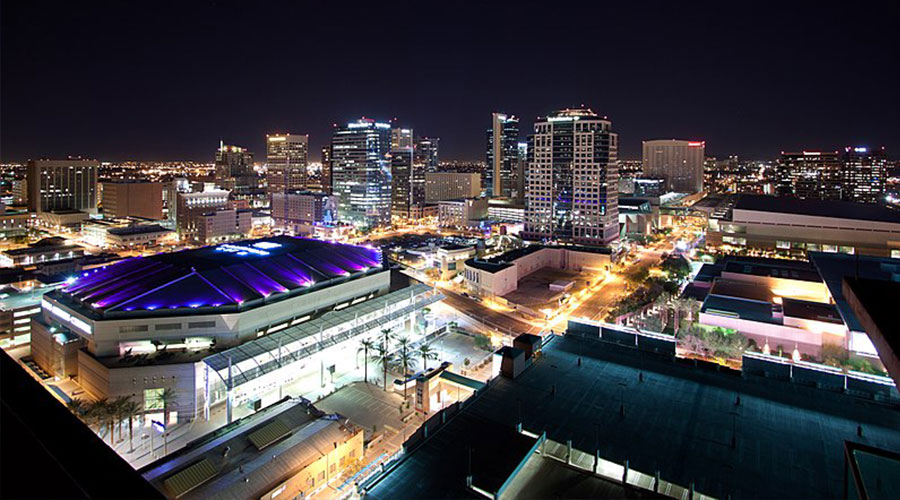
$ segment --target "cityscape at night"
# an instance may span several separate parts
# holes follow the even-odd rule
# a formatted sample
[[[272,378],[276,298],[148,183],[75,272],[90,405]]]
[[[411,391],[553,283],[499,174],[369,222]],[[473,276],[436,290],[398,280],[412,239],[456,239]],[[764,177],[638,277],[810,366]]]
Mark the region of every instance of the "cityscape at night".
[[[897,499],[900,493],[900,284],[900,7],[896,1],[749,3],[639,1],[626,3],[225,1],[151,2],[1,0],[0,22],[0,498],[308,499],[334,500],[670,498]]]

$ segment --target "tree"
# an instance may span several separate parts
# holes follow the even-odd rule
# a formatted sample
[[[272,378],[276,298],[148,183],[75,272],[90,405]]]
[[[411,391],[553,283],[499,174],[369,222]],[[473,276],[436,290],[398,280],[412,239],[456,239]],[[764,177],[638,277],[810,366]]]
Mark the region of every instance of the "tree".
[[[357,352],[362,351],[364,352],[364,382],[368,384],[367,371],[369,359],[369,351],[375,347],[374,341],[370,339],[363,339],[360,343],[360,347]]]
[[[120,396],[112,400],[109,405],[109,410],[113,432],[117,427],[119,430],[119,441],[122,441],[122,430],[121,423],[124,418],[124,405],[129,399],[128,397]]]
[[[102,398],[89,404],[85,413],[85,419],[89,422],[89,426],[94,426],[98,434],[106,427],[109,420],[109,404],[107,398]],[[112,445],[112,436],[110,436],[110,441]]]
[[[649,275],[649,271],[644,267],[636,267],[628,271],[625,275],[626,280],[632,284],[636,286],[641,284],[648,279]]]
[[[89,408],[89,404],[80,398],[73,398],[67,403],[67,407],[69,411],[81,419],[84,420],[87,412]]]
[[[428,344],[423,344],[418,347],[417,351],[418,355],[422,357],[423,365],[423,370],[427,370],[427,362],[429,359],[434,360],[438,359],[438,353],[433,350]]]
[[[160,403],[162,403],[164,416],[163,417],[163,422],[164,428],[163,432],[164,440],[164,455],[167,455],[167,441],[168,431],[169,409],[170,407],[175,405],[177,395],[174,389],[170,387],[165,387],[159,394],[158,398]]]
[[[390,346],[390,341],[394,340],[396,337],[391,328],[381,330],[381,341],[383,347],[388,351]]]
[[[389,366],[391,362],[391,356],[387,348],[384,344],[376,344],[374,348],[375,352],[371,358],[373,362],[381,365],[383,372],[383,387],[386,392],[387,390],[387,374]]]
[[[129,437],[129,452],[134,452],[133,443],[133,423],[135,418],[141,414],[142,410],[142,405],[126,397],[121,406],[121,414],[123,418],[127,419],[128,423]]]
[[[414,354],[411,350],[403,349],[396,355],[395,361],[397,366],[403,375],[403,385],[404,391],[403,395],[405,400],[407,396],[407,387],[406,380],[408,373],[414,369],[416,362]]]

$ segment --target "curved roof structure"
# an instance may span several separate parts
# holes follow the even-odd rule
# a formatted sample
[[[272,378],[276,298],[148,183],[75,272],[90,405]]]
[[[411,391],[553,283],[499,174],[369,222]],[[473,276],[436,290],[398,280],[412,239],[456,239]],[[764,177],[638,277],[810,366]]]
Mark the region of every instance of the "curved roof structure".
[[[127,259],[106,267],[85,272],[58,293],[59,298],[66,299],[103,316],[113,313],[145,312],[168,310],[201,309],[208,313],[210,308],[229,308],[236,309],[302,293],[384,268],[379,249],[283,236],[278,237],[230,243],[173,253]]]

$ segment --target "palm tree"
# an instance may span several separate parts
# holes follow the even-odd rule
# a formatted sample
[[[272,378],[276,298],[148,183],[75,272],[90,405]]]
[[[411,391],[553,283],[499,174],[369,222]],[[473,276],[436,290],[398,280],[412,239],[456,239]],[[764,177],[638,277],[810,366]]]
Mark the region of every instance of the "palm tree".
[[[397,337],[393,333],[391,328],[381,330],[382,341],[382,345],[386,348],[384,349],[389,349],[390,341],[395,339]]]
[[[84,419],[89,406],[85,401],[80,398],[73,398],[67,403],[67,407],[70,411],[80,419]]]
[[[102,398],[89,404],[86,414],[86,418],[90,423],[89,425],[95,426],[98,435],[102,429],[106,428],[109,421],[109,403],[107,398]],[[110,441],[112,444],[112,438],[110,435]]]
[[[405,400],[407,396],[407,385],[406,380],[408,373],[415,368],[416,361],[413,352],[403,347],[397,355],[395,361],[398,368],[403,374],[403,385],[404,391],[403,395]]]
[[[357,352],[362,351],[364,352],[364,379],[365,383],[368,383],[367,374],[367,370],[369,359],[369,351],[375,347],[374,341],[370,339],[363,339],[360,343],[360,347]]]
[[[125,398],[120,407],[121,413],[121,417],[128,419],[129,441],[129,452],[134,452],[133,443],[133,423],[135,418],[141,414],[142,410],[142,405],[129,398]]]
[[[374,347],[375,352],[371,358],[376,364],[380,364],[383,370],[383,386],[385,391],[387,391],[387,374],[389,366],[391,362],[391,356],[384,344],[376,344]]]
[[[164,412],[163,420],[164,430],[163,434],[164,438],[164,455],[167,455],[167,443],[169,412],[170,406],[175,406],[175,402],[177,397],[175,390],[171,387],[167,387],[162,389],[158,397],[159,402],[163,404],[163,414]]]
[[[123,396],[119,396],[112,400],[109,404],[110,423],[114,432],[117,426],[119,430],[119,441],[122,441],[122,430],[121,423],[123,419],[123,407],[128,398]]]
[[[438,353],[433,350],[428,344],[423,344],[418,347],[417,352],[418,355],[421,356],[423,363],[423,370],[427,370],[427,362],[429,359],[434,360],[438,359]]]
[[[400,337],[396,339],[397,347],[401,352],[406,352],[411,350],[411,346],[412,342],[410,341],[408,337]]]

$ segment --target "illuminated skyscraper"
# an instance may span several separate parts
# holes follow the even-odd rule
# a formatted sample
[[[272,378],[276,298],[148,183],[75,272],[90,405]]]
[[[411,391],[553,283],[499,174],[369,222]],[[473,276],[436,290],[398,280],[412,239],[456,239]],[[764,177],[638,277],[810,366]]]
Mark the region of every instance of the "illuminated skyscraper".
[[[217,187],[238,193],[245,193],[257,187],[256,175],[253,170],[253,155],[245,148],[239,146],[227,145],[220,141],[220,146],[216,153],[215,166],[215,179]]]
[[[310,187],[328,194],[332,193],[332,160],[331,145],[329,144],[322,147],[321,154],[321,170],[317,184],[317,185]]]
[[[846,147],[842,160],[842,176],[844,200],[866,203],[877,203],[882,200],[884,191],[885,179],[888,173],[888,164],[884,147],[876,149],[863,146]]]
[[[776,194],[780,196],[791,196],[803,199],[840,200],[842,195],[841,165],[837,151],[802,151],[800,152],[782,152],[776,167]]]
[[[651,140],[643,141],[643,176],[651,178],[661,178],[666,180],[666,190],[684,193],[695,193],[703,190],[703,180],[705,156],[705,141],[694,141],[667,139],[665,140]]]
[[[414,131],[410,128],[402,128],[396,127],[391,129],[391,149],[414,148]]]
[[[415,141],[415,152],[417,161],[423,164],[425,169],[425,173],[430,173],[437,172],[439,167],[439,145],[440,139],[436,137],[418,137]]]
[[[366,227],[390,224],[391,198],[391,128],[390,124],[364,118],[335,128],[332,141],[332,178],[333,192],[338,198],[338,216],[340,220]]]
[[[393,148],[391,154],[391,216],[403,219],[408,219],[410,214],[411,198],[412,173],[414,160],[414,149],[411,147],[402,147],[398,148]]]
[[[308,135],[286,134],[267,135],[267,180],[269,193],[293,191],[306,188],[307,182],[308,152]]]
[[[611,129],[611,121],[583,108],[557,111],[534,123],[534,135],[529,137],[529,161],[526,194],[525,238],[539,240],[559,240],[591,245],[607,245],[618,238],[618,178],[617,163],[618,137]]]
[[[518,145],[519,123],[518,118],[501,113],[492,113],[492,126],[487,131],[487,145],[486,149],[487,167],[485,173],[485,186],[487,196],[511,198],[519,196],[515,189],[518,182],[516,175],[516,167],[518,155]]]

